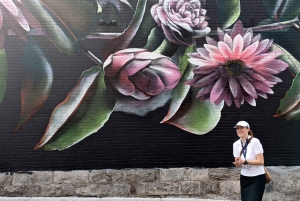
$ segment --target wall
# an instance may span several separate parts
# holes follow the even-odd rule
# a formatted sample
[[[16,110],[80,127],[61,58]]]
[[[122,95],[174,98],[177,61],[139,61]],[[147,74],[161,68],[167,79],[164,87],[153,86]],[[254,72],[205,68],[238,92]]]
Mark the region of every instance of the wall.
[[[113,5],[113,1],[97,1],[102,7],[102,12],[96,1],[66,0],[62,1],[38,0],[23,0],[24,5],[15,0],[13,4],[25,13],[29,10],[31,14],[22,16],[19,20],[14,17],[14,12],[1,2],[4,24],[0,29],[1,40],[0,65],[1,69],[0,106],[0,171],[5,172],[32,171],[56,171],[137,168],[165,168],[198,167],[211,168],[232,167],[232,143],[238,138],[233,127],[239,119],[249,121],[255,136],[262,142],[265,153],[265,165],[270,166],[299,166],[300,149],[297,141],[300,128],[298,124],[298,83],[299,55],[297,46],[299,39],[298,5],[285,0],[279,8],[273,1],[231,1],[224,4],[220,1],[202,4],[202,19],[207,22],[198,27],[194,24],[189,27],[194,31],[181,30],[184,37],[169,27],[163,27],[155,13],[149,11],[158,1],[129,1],[133,9],[123,3]],[[240,88],[236,94],[231,91],[229,81],[225,79],[225,87],[216,87],[210,91],[213,95],[203,94],[196,97],[201,88],[196,83],[184,84],[188,80],[203,76],[192,70],[203,64],[193,62],[186,53],[192,51],[196,55],[196,48],[204,48],[207,43],[204,36],[208,35],[218,42],[217,26],[229,33],[239,19],[245,28],[252,27],[255,36],[261,33],[260,48],[274,39],[274,45],[266,50],[266,54],[251,55],[252,60],[240,59],[245,66],[230,66],[231,57],[220,63],[222,75],[232,78],[238,82]],[[117,64],[110,63],[109,55],[128,48],[147,48],[149,52],[132,65],[138,68],[146,63],[145,70],[131,76],[129,84],[126,75],[115,71],[133,61],[123,58],[114,60]],[[260,74],[260,78],[249,78],[251,69]],[[266,63],[265,58],[271,59],[275,63]],[[160,53],[158,57],[151,55],[153,51]],[[201,37],[194,38],[198,33],[201,29]],[[226,64],[231,73],[238,73],[230,76]],[[262,76],[264,81],[257,82]],[[265,63],[264,70],[259,69]],[[131,67],[131,73],[137,70]],[[145,59],[149,54],[153,57]],[[268,91],[267,99],[263,99]]]
[[[299,65],[299,6],[297,1],[247,0],[206,1],[208,2],[187,1],[191,6],[175,0],[170,5],[175,11],[170,11],[156,0],[105,1],[99,0],[12,0],[10,5],[0,1],[0,8],[3,21],[0,31],[0,104],[0,196],[101,197],[119,196],[130,197],[193,197],[219,199],[239,199],[239,170],[233,167],[232,143],[238,139],[234,126],[240,119],[249,122],[254,134],[263,144],[265,161],[273,177],[273,181],[266,186],[264,200],[299,200],[299,160],[300,154],[299,139]],[[228,34],[223,39],[222,32],[217,33],[218,27]],[[129,48],[142,48],[147,50]]]
[[[103,170],[81,171],[40,171],[23,173],[1,174],[0,179],[1,185],[0,190],[1,196],[49,197],[134,197],[190,197],[204,199],[229,200],[240,200],[239,193],[240,193],[239,182],[240,170],[235,168],[182,168],[160,169],[156,169],[131,169],[115,170],[109,169]],[[273,179],[266,187],[263,201],[280,201],[282,200],[293,201],[299,200],[300,193],[299,182],[299,167],[267,167]]]

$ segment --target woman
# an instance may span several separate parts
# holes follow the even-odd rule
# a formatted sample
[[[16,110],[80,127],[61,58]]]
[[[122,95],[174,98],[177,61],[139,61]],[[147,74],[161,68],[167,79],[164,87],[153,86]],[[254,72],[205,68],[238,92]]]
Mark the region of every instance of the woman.
[[[241,197],[242,201],[261,201],[262,199],[265,187],[265,173],[263,165],[264,165],[264,161],[263,150],[262,146],[260,142],[256,137],[255,139],[248,123],[244,121],[239,121],[234,128],[236,128],[237,135],[241,138],[235,142],[234,141],[233,148],[233,152],[235,159],[233,163],[236,167],[241,168],[240,184],[241,188]]]

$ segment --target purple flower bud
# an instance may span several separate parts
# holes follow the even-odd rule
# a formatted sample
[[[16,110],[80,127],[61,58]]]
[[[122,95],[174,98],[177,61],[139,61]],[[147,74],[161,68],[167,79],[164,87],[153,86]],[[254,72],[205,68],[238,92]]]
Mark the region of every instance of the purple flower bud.
[[[181,77],[181,74],[178,68],[175,64],[171,62],[170,58],[156,53],[150,52],[145,49],[133,48],[129,48],[115,53],[109,56],[107,60],[104,63],[104,69],[106,77],[109,82],[108,84],[112,87],[113,90],[118,92],[126,96],[131,96],[139,100],[145,100],[157,95],[165,91],[173,89],[178,83]]]

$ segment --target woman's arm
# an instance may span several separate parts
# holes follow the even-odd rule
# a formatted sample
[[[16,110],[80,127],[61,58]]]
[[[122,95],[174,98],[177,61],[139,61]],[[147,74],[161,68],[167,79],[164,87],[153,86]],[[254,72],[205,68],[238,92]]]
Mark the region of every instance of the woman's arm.
[[[247,160],[247,163],[250,165],[264,165],[264,158],[263,153],[259,154],[256,154],[256,159],[254,160]],[[235,167],[242,166],[243,163],[244,165],[245,160],[239,159],[240,160],[236,160],[234,164],[237,166]]]
[[[247,159],[248,164],[251,165],[264,165],[264,158],[263,153],[259,154],[256,154],[256,160],[250,160],[248,161]]]

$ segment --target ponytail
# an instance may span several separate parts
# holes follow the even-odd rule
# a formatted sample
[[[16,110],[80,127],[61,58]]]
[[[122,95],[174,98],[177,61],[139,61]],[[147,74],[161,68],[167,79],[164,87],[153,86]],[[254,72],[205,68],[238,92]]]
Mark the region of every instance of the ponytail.
[[[254,136],[253,132],[251,132],[253,131],[249,129],[248,135],[252,136],[251,137],[249,140],[250,143],[251,140]]]

